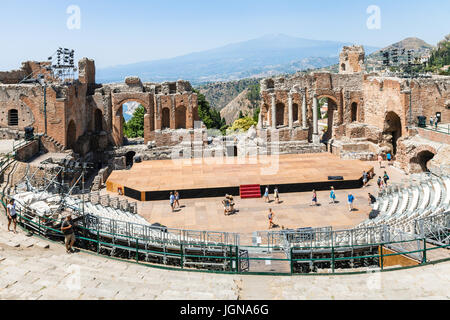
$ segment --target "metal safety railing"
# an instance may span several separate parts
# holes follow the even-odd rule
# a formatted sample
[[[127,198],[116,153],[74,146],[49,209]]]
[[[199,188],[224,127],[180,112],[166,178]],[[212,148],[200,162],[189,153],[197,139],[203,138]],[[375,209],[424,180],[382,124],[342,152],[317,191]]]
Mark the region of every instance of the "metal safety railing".
[[[287,275],[308,274],[325,270],[327,274],[332,273],[341,273],[364,272],[361,268],[377,268],[381,270],[390,269],[385,264],[389,257],[403,256],[413,260],[418,265],[423,265],[437,260],[428,258],[430,253],[436,250],[449,248],[450,242],[436,242],[432,245],[427,244],[430,240],[426,237],[413,236],[409,239],[376,241],[372,243],[364,243],[350,242],[345,244],[335,243],[337,236],[331,236],[329,244],[321,245],[317,242],[312,246],[305,246],[292,244],[288,249],[280,243],[273,246],[254,246],[234,245],[217,243],[192,241],[188,238],[179,237],[176,241],[168,241],[167,237],[153,237],[143,234],[139,237],[118,233],[112,220],[110,230],[105,230],[101,225],[98,218],[90,215],[82,216],[76,224],[76,247],[100,254],[121,259],[131,260],[141,264],[179,270],[200,270],[206,272],[258,274],[282,274]],[[31,217],[24,211],[18,210],[19,223],[22,227],[51,240],[61,241],[63,235],[58,226],[61,222],[53,219],[39,216]],[[446,260],[450,258],[446,249],[444,253],[438,260]],[[445,225],[441,232],[446,233],[447,240],[450,233],[450,229]],[[434,223],[439,220],[435,218]]]

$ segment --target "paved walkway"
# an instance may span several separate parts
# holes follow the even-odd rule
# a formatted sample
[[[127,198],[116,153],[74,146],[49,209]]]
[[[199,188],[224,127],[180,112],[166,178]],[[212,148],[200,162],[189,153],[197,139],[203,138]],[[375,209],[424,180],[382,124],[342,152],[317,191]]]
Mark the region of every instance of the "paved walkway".
[[[450,262],[398,271],[352,275],[328,276],[297,276],[289,277],[228,275],[162,270],[110,259],[86,253],[66,254],[62,245],[53,243],[45,250],[41,245],[13,247],[3,242],[7,237],[20,237],[6,231],[2,223],[0,242],[0,299],[75,299],[86,300],[109,299],[163,299],[174,300],[185,299],[228,300],[245,299],[249,300],[262,299],[270,300],[275,299],[450,299]]]

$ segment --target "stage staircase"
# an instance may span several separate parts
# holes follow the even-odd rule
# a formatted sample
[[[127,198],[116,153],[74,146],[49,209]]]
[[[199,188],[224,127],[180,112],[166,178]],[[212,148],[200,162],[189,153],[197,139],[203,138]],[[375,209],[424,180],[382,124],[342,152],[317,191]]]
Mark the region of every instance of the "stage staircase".
[[[251,185],[241,185],[240,188],[240,195],[241,199],[254,198],[261,198],[261,188],[259,184],[253,184]]]

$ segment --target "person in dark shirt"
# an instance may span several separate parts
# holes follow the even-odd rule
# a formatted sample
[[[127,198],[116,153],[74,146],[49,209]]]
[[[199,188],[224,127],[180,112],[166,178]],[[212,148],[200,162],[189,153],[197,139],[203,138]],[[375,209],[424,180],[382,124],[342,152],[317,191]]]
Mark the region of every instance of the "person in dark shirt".
[[[68,214],[63,222],[61,226],[61,230],[65,237],[65,241],[66,251],[67,253],[71,253],[74,252],[72,248],[75,241],[75,236],[70,213]]]
[[[373,204],[376,203],[377,200],[376,199],[371,193],[368,193],[369,199],[369,204]]]

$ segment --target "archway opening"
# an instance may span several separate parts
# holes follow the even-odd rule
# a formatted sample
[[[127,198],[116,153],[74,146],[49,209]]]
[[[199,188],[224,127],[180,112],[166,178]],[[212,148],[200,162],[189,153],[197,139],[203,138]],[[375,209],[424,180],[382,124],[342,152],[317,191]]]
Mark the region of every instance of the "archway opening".
[[[417,156],[418,163],[420,166],[423,172],[429,172],[428,163],[430,160],[434,158],[435,154],[427,150],[426,150],[419,152]]]
[[[319,98],[319,121],[324,127],[324,133],[322,136],[322,142],[326,142],[332,138],[333,132],[333,126],[334,114],[337,109],[337,104],[335,100],[329,97],[325,96],[326,97]]]
[[[130,101],[123,104],[121,113],[123,117],[123,133],[126,138],[144,138],[144,118],[146,111],[144,106],[140,102],[136,101]]]
[[[186,129],[186,107],[184,106],[178,106],[176,110],[175,120],[176,124],[176,129]]]
[[[293,121],[295,122],[299,120],[298,112],[299,112],[298,104],[293,104]]]
[[[68,148],[73,150],[75,148],[76,144],[76,135],[77,137],[76,130],[76,126],[74,120],[71,120],[67,128],[67,134],[66,139],[67,143],[66,144]]]
[[[163,108],[162,111],[162,117],[161,128],[162,130],[170,128],[170,112],[169,108]]]
[[[276,104],[276,126],[282,126],[285,124],[284,121],[285,107],[283,103],[280,103]]]
[[[125,156],[126,158],[126,167],[129,168],[133,165],[134,161],[134,157],[136,154],[136,152],[132,151],[128,151],[130,152],[127,152]]]
[[[103,131],[103,114],[101,110],[100,109],[96,109],[94,115],[94,130],[97,134],[98,133],[102,131]]]
[[[387,142],[392,144],[392,148],[393,154],[397,154],[397,143],[398,139],[402,136],[402,129],[401,120],[399,116],[394,112],[390,111],[386,115],[383,132],[391,136],[388,140]]]
[[[11,126],[18,126],[19,120],[18,114],[18,110],[16,109],[10,109],[8,112],[8,125]]]
[[[358,107],[357,103],[355,102],[351,104],[351,122],[355,122],[357,121]]]

